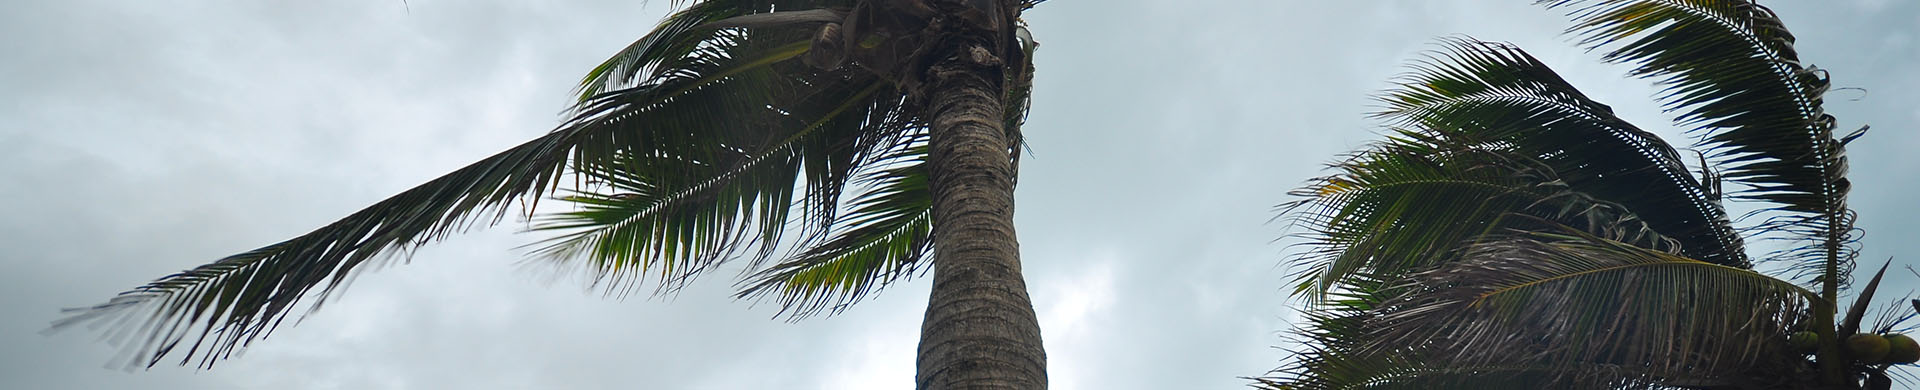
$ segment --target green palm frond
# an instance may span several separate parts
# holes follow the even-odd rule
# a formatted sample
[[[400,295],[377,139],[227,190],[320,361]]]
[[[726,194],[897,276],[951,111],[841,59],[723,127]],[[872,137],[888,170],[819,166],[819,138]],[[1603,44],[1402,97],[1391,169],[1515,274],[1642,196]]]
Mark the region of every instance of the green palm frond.
[[[1701,173],[1693,177],[1675,149],[1586,97],[1532,56],[1507,45],[1456,39],[1400,79],[1400,88],[1383,96],[1392,137],[1335,165],[1337,174],[1311,181],[1288,211],[1309,229],[1299,290],[1317,286],[1324,299],[1311,301],[1301,333],[1305,341],[1289,364],[1259,382],[1270,388],[1400,388],[1492,380],[1490,388],[1804,388],[1844,386],[1880,369],[1845,362],[1836,340],[1859,328],[1869,290],[1842,323],[1835,323],[1836,291],[1853,266],[1853,212],[1847,209],[1844,145],[1861,133],[1835,138],[1834,121],[1820,106],[1828,83],[1824,71],[1800,65],[1791,37],[1771,11],[1745,0],[1541,0],[1548,7],[1569,8],[1586,46],[1608,49],[1607,60],[1636,66],[1634,74],[1662,84],[1661,101],[1697,139]],[[1751,271],[1746,238],[1796,239],[1801,244],[1758,258],[1788,261],[1821,288],[1819,292]],[[1823,341],[1816,360],[1787,348],[1784,336],[1795,330],[1815,330]],[[1735,226],[1719,203],[1724,198],[1772,203]],[[1731,193],[1720,190],[1722,180],[1738,184]]]
[[[651,271],[659,271],[660,287],[669,289],[723,259],[734,257],[740,249],[759,247],[757,258],[764,259],[780,243],[791,222],[821,230],[834,219],[839,193],[857,167],[872,164],[864,139],[895,136],[910,127],[884,119],[899,116],[897,102],[875,98],[884,85],[871,79],[866,86],[823,87],[814,93],[772,100],[793,103],[767,112],[773,125],[752,127],[724,121],[689,120],[679,132],[689,135],[688,143],[708,143],[690,149],[695,153],[677,154],[655,149],[650,156],[627,156],[616,164],[579,167],[589,181],[606,184],[611,193],[584,192],[565,199],[581,204],[582,210],[545,216],[534,229],[566,232],[541,244],[540,255],[563,263],[584,258],[593,264],[596,280],[610,282],[608,288],[631,287],[633,281]],[[809,123],[780,126],[783,117],[818,118]],[[755,129],[749,137],[728,142],[726,135],[741,133],[740,128]],[[796,197],[800,199],[798,220],[791,218]],[[732,91],[719,91],[717,96],[725,96]]]
[[[1297,236],[1306,237],[1309,248],[1294,261],[1305,268],[1296,282],[1296,294],[1311,292],[1316,297],[1327,293],[1358,275],[1403,273],[1428,268],[1443,261],[1455,244],[1493,227],[1502,216],[1545,197],[1521,189],[1526,185],[1509,170],[1496,169],[1489,153],[1441,153],[1437,145],[1421,144],[1417,134],[1407,134],[1407,138],[1389,141],[1335,165],[1342,173],[1318,179],[1293,193],[1307,198],[1284,206],[1296,225],[1310,230]]]
[[[1519,232],[1472,246],[1461,261],[1417,275],[1409,285],[1418,290],[1383,304],[1367,349],[1391,349],[1414,343],[1445,352],[1435,361],[1468,366],[1517,363],[1563,368],[1594,364],[1632,365],[1650,382],[1739,381],[1755,375],[1778,375],[1787,379],[1803,361],[1784,344],[1786,330],[1800,325],[1811,302],[1819,301],[1818,295],[1794,284],[1750,271],[1648,250],[1565,227],[1553,232]]]
[[[1630,243],[1738,267],[1748,266],[1741,241],[1709,188],[1690,175],[1675,149],[1655,137],[1614,116],[1609,108],[1587,98],[1536,59],[1509,45],[1455,38],[1442,41],[1443,48],[1400,79],[1402,87],[1380,97],[1388,108],[1378,116],[1409,130],[1398,130],[1391,140],[1335,165],[1340,174],[1321,178],[1293,194],[1307,199],[1284,206],[1297,224],[1308,226],[1308,250],[1301,255],[1309,270],[1296,285],[1297,291],[1326,290],[1356,271],[1403,275],[1439,264],[1474,237],[1493,230],[1505,214],[1522,213],[1588,229],[1636,230]]]
[[[1288,364],[1270,372],[1268,377],[1256,378],[1254,387],[1268,390],[1397,389],[1486,389],[1492,388],[1613,389],[1645,388],[1647,384],[1624,379],[1620,372],[1628,368],[1609,365],[1580,366],[1572,376],[1548,366],[1531,366],[1519,362],[1504,364],[1454,365],[1442,363],[1425,343],[1408,343],[1395,348],[1367,349],[1367,344],[1379,330],[1377,326],[1378,309],[1385,300],[1405,293],[1408,289],[1377,278],[1361,276],[1350,287],[1334,293],[1336,297],[1322,302],[1303,314],[1303,325],[1295,331],[1300,347],[1294,350]]]
[[[1505,241],[1503,232],[1569,228],[1582,234],[1603,236],[1634,250],[1676,258],[1702,258],[1720,266],[1742,269],[1748,266],[1741,239],[1732,227],[1712,188],[1690,175],[1677,152],[1663,141],[1615,116],[1608,107],[1586,97],[1538,60],[1510,45],[1455,38],[1442,41],[1443,48],[1400,79],[1401,87],[1380,97],[1388,108],[1378,115],[1403,130],[1333,166],[1337,174],[1317,179],[1292,194],[1307,198],[1285,206],[1297,225],[1308,227],[1306,247],[1298,261],[1306,266],[1296,282],[1296,291],[1318,299],[1364,293],[1372,302],[1397,302],[1429,296],[1442,285],[1419,283],[1388,290],[1372,284],[1411,283],[1408,278],[1463,266],[1484,246]],[[1347,329],[1349,341],[1333,341],[1328,333],[1305,333],[1309,350],[1296,354],[1294,363],[1280,370],[1301,377],[1380,386],[1384,378],[1455,378],[1462,381],[1482,380],[1492,375],[1519,379],[1537,373],[1578,371],[1527,360],[1462,361],[1459,366],[1411,364],[1407,361],[1447,360],[1421,347],[1394,353],[1416,353],[1406,356],[1362,349],[1355,343],[1378,341],[1372,333]],[[1548,374],[1542,380],[1563,385],[1586,383],[1604,387],[1658,387],[1652,382],[1596,372],[1592,378]],[[1345,310],[1347,318],[1372,318],[1380,313],[1359,313],[1340,301],[1310,300],[1314,312]],[[1639,368],[1621,362],[1589,360],[1591,364],[1638,372]],[[1523,344],[1534,350],[1506,351],[1521,356],[1547,350],[1538,344]],[[1627,375],[1645,380],[1655,374]]]
[[[115,338],[128,340],[129,365],[151,366],[178,352],[181,364],[210,365],[271,332],[301,300],[313,297],[313,309],[367,263],[434,241],[484,218],[497,223],[515,201],[537,199],[560,184],[569,170],[579,170],[588,178],[618,166],[675,160],[675,164],[658,164],[659,172],[689,179],[714,169],[702,164],[730,164],[789,134],[754,129],[814,120],[796,117],[825,111],[811,106],[770,107],[768,100],[806,101],[816,92],[868,88],[877,82],[851,73],[816,73],[789,59],[805,51],[807,42],[799,32],[752,33],[736,29],[703,30],[663,28],[632,50],[646,55],[643,77],[629,85],[591,95],[576,108],[574,117],[553,132],[399,194],[307,234],[163,278],[124,293],[103,304],[73,310],[53,326],[59,329],[87,322],[111,328]],[[851,173],[861,151],[874,150],[898,132],[866,135],[850,141],[836,133],[831,141],[812,141],[807,179],[827,179]],[[738,12],[703,2],[668,19],[664,26],[687,26]],[[898,100],[877,99],[870,116],[845,121],[869,124],[876,118],[893,118],[888,127],[903,128]],[[746,196],[785,207],[784,195],[759,193]],[[824,185],[809,191],[832,191]],[[842,132],[856,126],[837,126]]]
[[[1623,206],[1572,189],[1550,166],[1514,151],[1460,144],[1449,139],[1407,131],[1334,166],[1342,173],[1317,179],[1293,194],[1307,198],[1284,206],[1296,225],[1306,227],[1307,249],[1294,261],[1304,269],[1296,283],[1296,293],[1315,298],[1348,283],[1356,276],[1401,277],[1442,265],[1457,257],[1459,250],[1482,235],[1506,228],[1523,228],[1532,222],[1509,218],[1522,214],[1623,238],[1645,248],[1677,252],[1683,247],[1682,242],[1666,236]]]
[[[659,77],[673,69],[669,62],[687,57],[705,41],[694,34],[702,25],[744,13],[736,4],[722,1],[696,2],[696,6],[676,13],[665,19],[652,31],[621,50],[606,61],[592,69],[579,83],[577,102],[583,105],[602,93],[629,86],[640,80],[651,80]]]
[[[1759,231],[1781,233],[1806,244],[1772,255],[1795,263],[1817,282],[1826,276],[1842,282],[1853,268],[1853,217],[1844,200],[1849,189],[1843,141],[1834,138],[1835,120],[1822,109],[1822,96],[1829,86],[1825,71],[1802,65],[1793,46],[1794,39],[1771,9],[1743,0],[1549,0],[1539,2],[1552,7],[1569,7],[1577,25],[1569,30],[1582,35],[1588,47],[1609,49],[1606,60],[1635,65],[1634,75],[1657,79],[1664,87],[1660,98],[1682,126],[1691,128],[1701,148],[1710,151],[1725,180],[1746,185],[1745,189],[1727,194],[1731,199],[1771,202],[1773,215],[1755,226]]]
[[[1397,125],[1412,126],[1485,148],[1508,149],[1549,166],[1570,189],[1620,205],[1644,220],[1652,229],[1680,241],[1683,255],[1715,263],[1739,267],[1748,266],[1740,237],[1730,225],[1725,211],[1688,172],[1679,154],[1663,140],[1615,116],[1609,107],[1591,100],[1537,59],[1512,45],[1459,38],[1442,39],[1443,51],[1415,65],[1413,72],[1402,77],[1401,88],[1382,97],[1389,109],[1379,115]]]
[[[885,163],[886,168],[870,173],[861,181],[869,189],[852,203],[850,212],[836,220],[833,237],[798,251],[750,277],[736,297],[772,299],[783,307],[783,312],[796,319],[822,313],[837,312],[887,285],[912,277],[931,255],[932,233],[931,197],[925,163],[926,152],[923,141],[918,141],[890,156]]]
[[[230,355],[238,348],[271,332],[300,300],[311,295],[320,302],[361,265],[440,238],[491,212],[496,220],[503,216],[509,203],[547,191],[559,175],[573,145],[597,135],[561,130],[468,166],[387,199],[310,233],[168,276],[123,293],[100,305],[66,310],[70,314],[53,325],[58,329],[81,323],[100,323],[115,329],[116,339],[133,338],[131,366],[151,366],[185,341],[192,340],[181,361],[185,365],[198,354],[202,366]],[[309,294],[319,286],[327,287],[317,294]]]

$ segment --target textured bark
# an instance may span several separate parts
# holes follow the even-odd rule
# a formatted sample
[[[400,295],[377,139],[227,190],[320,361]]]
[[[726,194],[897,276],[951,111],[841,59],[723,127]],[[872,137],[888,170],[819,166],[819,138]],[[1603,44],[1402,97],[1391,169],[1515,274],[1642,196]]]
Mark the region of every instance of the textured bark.
[[[978,41],[953,46],[955,54],[936,63],[927,74],[926,91],[931,115],[930,166],[935,247],[933,285],[920,341],[916,381],[918,389],[1044,389],[1046,385],[1045,358],[1038,324],[1022,276],[1013,221],[1013,169],[1008,154],[1009,148],[1002,122],[1001,63]]]

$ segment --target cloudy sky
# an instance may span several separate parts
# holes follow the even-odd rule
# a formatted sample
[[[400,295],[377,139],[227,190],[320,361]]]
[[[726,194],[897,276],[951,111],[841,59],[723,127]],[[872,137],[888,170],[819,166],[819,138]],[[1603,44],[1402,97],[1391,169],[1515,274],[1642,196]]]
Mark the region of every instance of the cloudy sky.
[[[298,389],[733,388],[909,389],[913,355],[928,284],[924,279],[895,287],[842,315],[790,324],[772,319],[778,308],[729,300],[729,274],[719,272],[677,296],[613,300],[519,265],[517,246],[537,239],[513,223],[432,245],[407,263],[364,275],[326,309],[209,371],[168,366],[132,373],[103,368],[115,351],[84,330],[41,335],[60,308],[92,304],[150,279],[307,231],[413,185],[538,135],[557,123],[571,84],[593,65],[650,28],[669,7],[666,1],[518,1],[374,0],[305,2],[71,0],[11,2],[0,20],[0,141],[0,339],[0,375],[10,388]],[[1277,365],[1292,308],[1281,289],[1284,226],[1266,223],[1287,190],[1320,173],[1320,164],[1374,137],[1367,97],[1442,34],[1515,42],[1642,127],[1674,134],[1649,98],[1655,90],[1569,44],[1560,15],[1519,1],[1056,0],[1026,14],[1040,46],[1035,108],[1027,128],[1034,154],[1023,162],[1017,221],[1029,283],[1041,319],[1055,389],[1233,388]],[[1866,122],[1876,129],[1850,150],[1866,258],[1918,263],[1920,167],[1920,120],[1920,6],[1902,0],[1772,2],[1799,39],[1802,59],[1831,71],[1836,88],[1826,105],[1848,130]],[[1899,271],[1892,291],[1903,294],[1917,285],[1912,273]]]

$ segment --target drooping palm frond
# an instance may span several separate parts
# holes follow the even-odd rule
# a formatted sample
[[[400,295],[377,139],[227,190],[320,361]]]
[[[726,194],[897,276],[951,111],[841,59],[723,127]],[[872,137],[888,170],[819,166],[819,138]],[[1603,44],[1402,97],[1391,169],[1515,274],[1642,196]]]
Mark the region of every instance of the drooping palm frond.
[[[401,193],[304,235],[156,280],[97,306],[72,310],[70,316],[53,324],[56,329],[88,322],[110,327],[115,339],[129,339],[130,365],[152,366],[171,353],[181,352],[181,363],[208,366],[269,333],[306,297],[320,302],[371,261],[436,240],[486,217],[498,222],[515,201],[540,197],[559,184],[570,167],[591,170],[657,157],[692,158],[680,167],[692,172],[700,162],[711,163],[766,135],[749,132],[698,134],[680,130],[704,130],[727,125],[743,128],[781,117],[763,102],[772,94],[794,95],[810,86],[766,70],[806,50],[802,33],[751,34],[738,30],[701,30],[684,28],[746,12],[715,1],[701,4],[673,15],[632,50],[648,56],[633,86],[591,95],[567,122],[551,133]]]
[[[1709,196],[1699,181],[1689,175],[1680,155],[1663,140],[1615,116],[1610,108],[1590,99],[1534,57],[1512,45],[1459,38],[1442,39],[1442,52],[1413,66],[1415,70],[1401,79],[1402,88],[1383,97],[1389,108],[1379,115],[1401,126],[1413,126],[1486,147],[1508,149],[1549,166],[1570,189],[1619,205],[1645,220],[1652,229],[1682,242],[1681,254],[1710,262],[1738,267],[1748,266],[1741,239],[1730,226],[1725,210]]]
[[[1747,0],[1544,0],[1538,2],[1551,7],[1570,8],[1577,25],[1568,31],[1582,35],[1588,47],[1608,49],[1607,61],[1635,65],[1634,75],[1655,78],[1665,88],[1659,97],[1681,125],[1690,128],[1702,149],[1710,151],[1726,180],[1746,185],[1745,189],[1728,194],[1730,199],[1772,202],[1771,216],[1754,226],[1762,233],[1778,233],[1803,244],[1772,256],[1795,264],[1815,285],[1829,277],[1841,284],[1851,271],[1854,257],[1853,215],[1844,201],[1849,187],[1843,141],[1834,137],[1835,120],[1822,109],[1822,96],[1829,86],[1825,71],[1801,64],[1793,46],[1794,38],[1771,10]]]
[[[1560,226],[1555,220],[1614,237],[1633,237],[1637,246],[1678,252],[1676,241],[1658,234],[1621,207],[1568,189],[1549,169],[1529,160],[1494,150],[1463,148],[1415,133],[1403,133],[1339,165],[1347,174],[1328,177],[1300,192],[1319,191],[1306,203],[1293,206],[1306,210],[1295,214],[1296,222],[1315,228],[1309,239],[1321,239],[1304,260],[1311,260],[1296,289],[1312,292],[1301,335],[1302,347],[1269,380],[1298,388],[1391,388],[1395,385],[1447,383],[1469,388],[1486,383],[1531,383],[1543,388],[1636,388],[1608,373],[1628,368],[1595,366],[1589,377],[1560,377],[1532,362],[1484,362],[1470,367],[1420,363],[1432,360],[1420,343],[1409,343],[1406,350],[1378,351],[1361,348],[1375,337],[1375,306],[1413,290],[1396,284],[1415,273],[1462,261],[1463,248],[1498,230]]]
[[[251,341],[269,334],[302,298],[308,297],[315,287],[327,286],[313,297],[320,302],[363,264],[440,238],[491,212],[496,220],[504,214],[506,205],[528,196],[537,196],[553,186],[575,144],[606,135],[563,130],[521,145],[401,193],[305,235],[226,258],[162,278],[119,295],[104,304],[68,310],[69,316],[53,323],[56,329],[86,322],[112,327],[113,339],[132,339],[129,366],[151,366],[189,340],[181,364],[190,363],[197,353],[203,367],[228,356]]]
[[[1510,219],[1511,215],[1526,215],[1625,237],[1643,247],[1677,252],[1684,244],[1653,229],[1650,224],[1622,206],[1574,190],[1548,166],[1524,154],[1404,130],[1400,134],[1334,166],[1343,172],[1316,180],[1293,194],[1307,198],[1284,206],[1296,225],[1305,227],[1308,250],[1300,254],[1295,263],[1304,267],[1296,283],[1296,293],[1313,298],[1349,283],[1356,277],[1402,277],[1447,263],[1459,255],[1459,250],[1484,234],[1530,222]]]
[[[912,277],[931,255],[932,233],[931,197],[928,187],[924,144],[918,141],[902,148],[882,163],[883,168],[867,174],[862,180],[867,190],[852,202],[850,211],[839,218],[831,229],[833,236],[803,249],[758,272],[742,283],[737,297],[774,299],[792,319],[803,318],[814,314],[838,312],[886,285]]]
[[[1397,304],[1453,292],[1471,282],[1427,283],[1408,278],[1458,268],[1484,254],[1475,250],[1506,241],[1505,232],[1569,229],[1638,251],[1739,270],[1748,266],[1741,241],[1718,202],[1715,188],[1691,176],[1678,153],[1663,141],[1615,116],[1609,108],[1586,97],[1535,58],[1509,45],[1454,38],[1443,40],[1442,48],[1399,80],[1402,87],[1381,96],[1388,108],[1378,116],[1405,129],[1333,166],[1339,173],[1318,179],[1292,194],[1307,198],[1286,206],[1296,225],[1309,228],[1297,291],[1331,295],[1345,300],[1310,301],[1305,346],[1273,381],[1299,388],[1390,388],[1392,383],[1476,383],[1494,378],[1543,381],[1552,387],[1663,388],[1679,381],[1671,374],[1617,359],[1584,360],[1586,366],[1571,367],[1530,359],[1563,349],[1533,340],[1510,340],[1500,359],[1469,360],[1450,355],[1462,345],[1426,342],[1414,337],[1382,338],[1392,332],[1451,332],[1466,325],[1448,323],[1426,328],[1383,320],[1405,306],[1355,309],[1354,299]],[[1408,283],[1392,289],[1371,284]],[[1680,293],[1661,298],[1692,298]],[[1702,302],[1668,302],[1693,306]]]
[[[1406,288],[1378,278],[1361,276],[1348,286],[1303,314],[1303,325],[1294,331],[1301,346],[1294,349],[1287,364],[1268,373],[1268,377],[1254,378],[1256,388],[1273,390],[1392,389],[1486,389],[1499,388],[1554,389],[1623,389],[1652,388],[1651,384],[1627,379],[1635,376],[1620,374],[1628,367],[1594,364],[1579,367],[1570,375],[1556,367],[1535,365],[1518,359],[1512,362],[1469,365],[1444,363],[1436,357],[1444,354],[1431,349],[1436,345],[1416,342],[1400,345],[1396,348],[1368,348],[1378,331],[1378,309],[1388,298],[1405,294]]]
[[[1391,274],[1419,271],[1436,264],[1475,235],[1487,232],[1503,214],[1559,205],[1559,217],[1536,211],[1525,213],[1587,228],[1630,220],[1644,230],[1635,243],[1738,267],[1748,265],[1739,239],[1709,188],[1688,174],[1677,152],[1656,137],[1614,116],[1610,109],[1585,97],[1538,60],[1509,45],[1455,38],[1442,41],[1442,49],[1401,78],[1401,87],[1380,97],[1388,109],[1378,115],[1392,124],[1409,127],[1389,143],[1334,166],[1343,173],[1320,179],[1294,194],[1308,198],[1286,206],[1298,224],[1309,226],[1308,268],[1297,285],[1304,292],[1310,284],[1322,291],[1337,284],[1342,276],[1361,270]]]
[[[1425,144],[1420,134],[1404,133],[1405,138],[1391,139],[1334,166],[1343,172],[1316,180],[1293,194],[1307,198],[1283,206],[1295,225],[1310,229],[1302,234],[1310,248],[1295,261],[1306,268],[1296,282],[1296,293],[1326,294],[1355,277],[1376,274],[1390,275],[1428,268],[1450,255],[1449,247],[1490,228],[1503,215],[1546,197],[1540,194],[1520,191],[1525,184],[1509,169],[1495,163],[1497,156],[1465,150],[1445,150],[1446,145]]]
[[[1569,8],[1588,47],[1610,49],[1607,60],[1634,65],[1636,75],[1655,79],[1665,88],[1659,97],[1703,149],[1700,178],[1693,178],[1671,146],[1613,116],[1611,110],[1586,98],[1526,53],[1500,45],[1454,39],[1440,57],[1418,65],[1385,100],[1401,139],[1447,141],[1429,160],[1450,161],[1449,150],[1484,150],[1538,169],[1572,195],[1615,207],[1679,247],[1647,245],[1629,229],[1600,229],[1519,209],[1492,220],[1406,221],[1449,214],[1414,209],[1441,205],[1407,198],[1372,203],[1327,195],[1378,192],[1365,177],[1387,177],[1366,169],[1418,172],[1401,164],[1341,163],[1342,174],[1320,179],[1298,194],[1309,196],[1310,257],[1322,260],[1303,279],[1335,285],[1339,300],[1317,302],[1303,327],[1308,341],[1283,374],[1262,383],[1275,388],[1391,388],[1406,383],[1433,385],[1453,373],[1476,380],[1539,372],[1550,378],[1581,378],[1594,366],[1618,369],[1597,374],[1596,388],[1839,388],[1885,380],[1884,367],[1847,361],[1836,341],[1858,329],[1872,285],[1843,322],[1835,323],[1837,289],[1854,265],[1852,211],[1847,209],[1844,146],[1861,132],[1835,138],[1833,119],[1820,108],[1826,73],[1798,62],[1791,37],[1771,11],[1745,0],[1540,0],[1541,5]],[[1786,260],[1821,292],[1750,271],[1742,242],[1752,237],[1798,240],[1800,245],[1764,256],[1767,261]],[[1718,203],[1723,198],[1772,203],[1734,227]],[[1814,330],[1823,342],[1814,361],[1784,345],[1787,332]],[[1511,191],[1452,206],[1469,210],[1529,192]],[[1469,177],[1486,185],[1499,176],[1430,176],[1424,184]],[[1410,237],[1467,237],[1436,246]],[[1356,295],[1366,297],[1366,310],[1349,308]],[[1398,233],[1403,228],[1469,231]],[[1721,180],[1736,182],[1735,192],[1721,192]],[[1408,258],[1437,260],[1403,266]],[[1386,148],[1374,147],[1359,155],[1376,155]],[[1389,238],[1399,245],[1374,245]]]
[[[1787,330],[1802,324],[1809,306],[1820,296],[1792,283],[1750,271],[1648,250],[1565,227],[1554,231],[1518,232],[1472,246],[1460,261],[1415,276],[1407,288],[1420,289],[1382,305],[1368,349],[1393,349],[1412,342],[1432,346],[1439,364],[1471,366],[1518,363],[1562,369],[1594,364],[1633,366],[1641,379],[1653,383],[1745,383],[1764,376],[1773,381],[1791,380],[1806,363],[1784,343]]]
[[[1419,389],[1542,388],[1565,389],[1666,389],[1783,383],[1804,366],[1797,354],[1767,353],[1783,347],[1785,330],[1804,307],[1791,304],[1813,298],[1812,293],[1788,283],[1743,270],[1685,259],[1569,230],[1562,236],[1594,241],[1553,244],[1576,247],[1598,243],[1598,255],[1581,255],[1598,265],[1561,262],[1538,263],[1539,256],[1523,260],[1490,256],[1497,248],[1511,248],[1506,241],[1483,243],[1461,260],[1420,276],[1419,282],[1394,284],[1367,277],[1307,313],[1300,332],[1303,343],[1288,364],[1255,381],[1257,389]],[[1779,299],[1775,306],[1742,304],[1742,310],[1717,310],[1720,306],[1654,306],[1651,313],[1623,306],[1676,300],[1657,297],[1668,292],[1641,285],[1668,282],[1645,271],[1665,267],[1719,270],[1732,273],[1703,279],[1695,291],[1682,292],[1688,302],[1718,302],[1699,296],[1716,294],[1736,300],[1751,296]],[[1459,288],[1487,280],[1484,275],[1464,275],[1458,270],[1484,268],[1502,272],[1540,271],[1482,288]],[[1671,334],[1707,341],[1666,340],[1641,345],[1623,333],[1639,334],[1643,329],[1666,329]],[[1723,359],[1735,354],[1746,359],[1717,366],[1699,361],[1680,362],[1686,371],[1675,375],[1670,359]],[[1739,329],[1739,334],[1697,329],[1701,322]],[[1612,298],[1613,306],[1579,309],[1575,305]],[[1725,354],[1710,353],[1743,343],[1755,350]],[[1636,351],[1661,356],[1669,360],[1639,360]],[[1544,312],[1576,313],[1560,317],[1525,315]],[[1744,285],[1765,292],[1748,296],[1749,289],[1724,287]],[[1463,305],[1440,296],[1479,301]],[[1653,353],[1662,348],[1682,349],[1682,353]],[[1460,279],[1433,280],[1448,272]],[[1721,322],[1698,321],[1718,316],[1728,316]],[[1761,314],[1746,312],[1748,307],[1762,307]],[[1662,310],[1691,310],[1676,315]],[[1671,318],[1645,318],[1650,313]],[[1637,261],[1617,261],[1625,255]]]

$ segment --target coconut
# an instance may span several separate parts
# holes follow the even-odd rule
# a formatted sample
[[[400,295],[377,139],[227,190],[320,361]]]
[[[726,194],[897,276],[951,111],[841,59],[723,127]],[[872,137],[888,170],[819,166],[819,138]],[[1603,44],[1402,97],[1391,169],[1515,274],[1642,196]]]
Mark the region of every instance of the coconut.
[[[1876,334],[1856,334],[1849,337],[1846,341],[1846,347],[1853,357],[1861,362],[1879,362],[1886,357],[1890,349],[1890,344],[1886,338]]]
[[[1801,331],[1792,334],[1788,340],[1789,345],[1793,350],[1803,354],[1808,354],[1817,352],[1819,345],[1818,333],[1811,331]]]
[[[1889,342],[1889,352],[1884,358],[1883,363],[1904,364],[1914,363],[1920,360],[1920,342],[1916,342],[1913,338],[1900,334],[1890,334],[1883,337]]]

